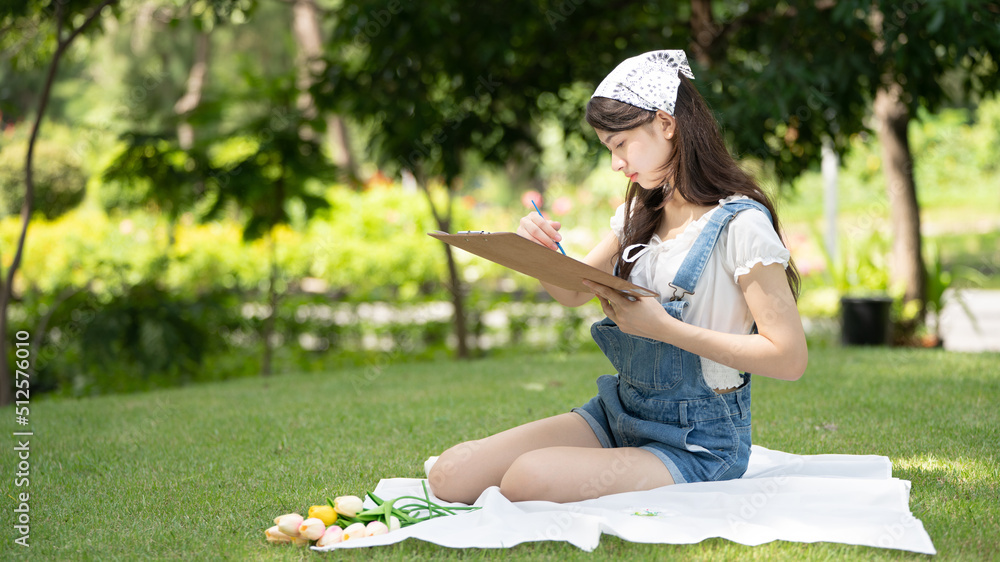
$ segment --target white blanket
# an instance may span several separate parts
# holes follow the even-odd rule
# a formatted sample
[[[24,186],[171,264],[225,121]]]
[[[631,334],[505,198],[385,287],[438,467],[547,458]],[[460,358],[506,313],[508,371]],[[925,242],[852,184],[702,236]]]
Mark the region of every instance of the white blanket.
[[[630,492],[567,504],[538,501],[510,503],[495,486],[485,490],[475,503],[483,509],[425,521],[384,535],[353,540],[318,550],[386,545],[414,538],[453,548],[504,548],[531,541],[566,541],[588,552],[596,548],[603,532],[629,541],[647,543],[692,544],[715,536],[746,545],[757,545],[776,540],[800,542],[834,542],[936,554],[935,549],[921,522],[909,512],[909,481],[892,478],[890,459],[882,456],[837,455],[796,455],[753,446],[747,473],[739,480],[672,485],[644,492]],[[396,478],[382,480],[373,493],[386,500],[405,495],[423,496],[422,479]],[[437,459],[430,458],[425,469]]]

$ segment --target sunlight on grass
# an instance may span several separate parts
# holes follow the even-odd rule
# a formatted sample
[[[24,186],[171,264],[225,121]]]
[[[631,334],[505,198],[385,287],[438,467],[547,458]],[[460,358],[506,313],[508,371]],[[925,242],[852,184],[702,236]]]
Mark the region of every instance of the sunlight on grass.
[[[901,471],[916,471],[947,478],[957,483],[966,483],[984,485],[996,488],[1000,480],[1000,466],[995,458],[975,459],[965,457],[953,458],[943,458],[930,453],[915,456],[893,459],[894,469]]]

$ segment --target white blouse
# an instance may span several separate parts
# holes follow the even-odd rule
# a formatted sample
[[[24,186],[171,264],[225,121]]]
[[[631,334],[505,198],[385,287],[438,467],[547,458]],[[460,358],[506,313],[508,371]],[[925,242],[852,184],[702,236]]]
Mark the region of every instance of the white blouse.
[[[697,285],[694,294],[685,294],[682,299],[689,303],[684,318],[687,323],[716,331],[737,334],[750,334],[754,321],[737,280],[758,264],[770,265],[777,262],[787,267],[790,255],[765,213],[755,209],[741,211],[725,226]],[[674,291],[669,286],[698,236],[719,207],[715,207],[697,220],[689,224],[677,237],[663,241],[655,233],[647,246],[631,249],[626,257],[636,261],[629,278],[631,282],[658,292],[662,302],[669,301]],[[736,369],[702,358],[703,375],[709,387],[717,389],[735,388],[741,384],[742,379]],[[621,244],[624,219],[624,203],[617,210],[610,222],[611,228]],[[749,198],[739,195],[722,199],[720,203]]]

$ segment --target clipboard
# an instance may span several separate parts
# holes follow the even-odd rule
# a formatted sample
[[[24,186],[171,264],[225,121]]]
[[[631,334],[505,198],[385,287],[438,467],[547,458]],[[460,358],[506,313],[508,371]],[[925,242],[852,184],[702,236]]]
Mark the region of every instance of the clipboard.
[[[581,282],[585,279],[608,286],[630,297],[659,297],[658,293],[610,274],[531,241],[512,232],[460,232],[456,234],[434,231],[428,235],[453,246],[526,275],[565,289],[583,292],[592,292]]]

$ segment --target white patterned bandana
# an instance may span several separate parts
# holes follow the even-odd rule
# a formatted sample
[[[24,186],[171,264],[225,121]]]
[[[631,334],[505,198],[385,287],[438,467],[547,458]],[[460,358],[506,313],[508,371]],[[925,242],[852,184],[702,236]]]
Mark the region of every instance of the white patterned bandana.
[[[683,50],[660,50],[649,52],[627,59],[618,65],[598,86],[592,97],[606,97],[651,111],[661,109],[673,116],[680,82],[679,74],[683,74],[689,78],[695,79]]]

